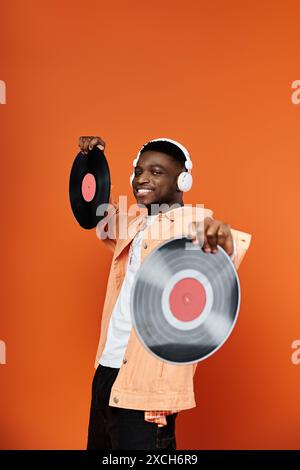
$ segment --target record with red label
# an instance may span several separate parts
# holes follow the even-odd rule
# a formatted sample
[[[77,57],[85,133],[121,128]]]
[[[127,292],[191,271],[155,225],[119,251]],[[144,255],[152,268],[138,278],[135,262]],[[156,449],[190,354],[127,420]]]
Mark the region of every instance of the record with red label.
[[[216,254],[206,253],[197,245],[187,238],[173,238],[160,245],[147,256],[137,272],[131,294],[131,313],[133,325],[138,337],[146,349],[152,354],[163,361],[174,364],[186,364],[199,362],[216,352],[225,342],[231,333],[236,322],[240,303],[240,286],[238,276],[232,261],[225,251],[219,246]]]
[[[69,194],[72,211],[76,219],[81,226],[86,229],[90,229],[96,227],[97,223],[104,217],[104,204],[108,204],[110,193],[110,174],[108,164],[103,152],[98,147],[94,147],[86,156],[80,152],[75,159],[71,171],[69,185]]]

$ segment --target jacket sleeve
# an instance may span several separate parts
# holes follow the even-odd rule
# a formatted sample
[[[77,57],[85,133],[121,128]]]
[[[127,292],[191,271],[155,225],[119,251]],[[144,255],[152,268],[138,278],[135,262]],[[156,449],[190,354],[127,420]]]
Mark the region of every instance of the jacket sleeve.
[[[252,238],[251,234],[250,234],[240,231],[233,229],[231,229],[232,236],[235,243],[235,254],[233,260],[236,269],[238,269],[250,245],[251,239]]]

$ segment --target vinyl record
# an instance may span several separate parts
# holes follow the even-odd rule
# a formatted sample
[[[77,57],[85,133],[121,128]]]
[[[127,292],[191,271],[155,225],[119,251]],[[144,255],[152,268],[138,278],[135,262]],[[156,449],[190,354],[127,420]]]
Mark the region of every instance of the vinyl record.
[[[69,185],[69,194],[72,211],[76,219],[81,226],[86,229],[90,229],[96,227],[97,223],[104,217],[104,211],[99,215],[96,214],[98,206],[102,204],[108,204],[110,193],[110,174],[108,164],[103,152],[98,147],[94,147],[86,156],[80,152],[75,159],[71,171]]]
[[[173,238],[160,245],[148,255],[138,270],[133,286],[131,296],[131,312],[133,325],[140,340],[146,349],[152,354],[163,361],[174,364],[186,364],[199,362],[216,352],[224,343],[229,336],[235,324],[238,314],[240,302],[240,288],[238,276],[234,266],[230,258],[223,249],[219,246],[216,254],[206,253],[199,247],[186,238]]]

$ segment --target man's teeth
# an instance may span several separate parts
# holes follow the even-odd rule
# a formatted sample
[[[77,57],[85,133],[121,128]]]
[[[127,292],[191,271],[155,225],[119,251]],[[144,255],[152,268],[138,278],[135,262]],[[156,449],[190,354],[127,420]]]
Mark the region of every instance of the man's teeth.
[[[153,191],[150,189],[138,189],[138,193],[142,193],[143,194],[144,193],[148,193]]]

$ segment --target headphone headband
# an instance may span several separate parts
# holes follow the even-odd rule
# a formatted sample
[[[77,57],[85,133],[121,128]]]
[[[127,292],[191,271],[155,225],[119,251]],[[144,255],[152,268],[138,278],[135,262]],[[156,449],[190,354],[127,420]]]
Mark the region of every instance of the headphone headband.
[[[133,166],[135,167],[141,154],[142,149],[148,144],[152,142],[165,141],[169,142],[177,146],[183,153],[186,159],[185,166],[187,170],[191,170],[192,168],[192,163],[189,152],[188,151],[182,144],[174,140],[167,138],[156,138],[158,139],[153,139],[149,141],[145,144],[143,146],[138,153],[137,157],[134,159]]]

